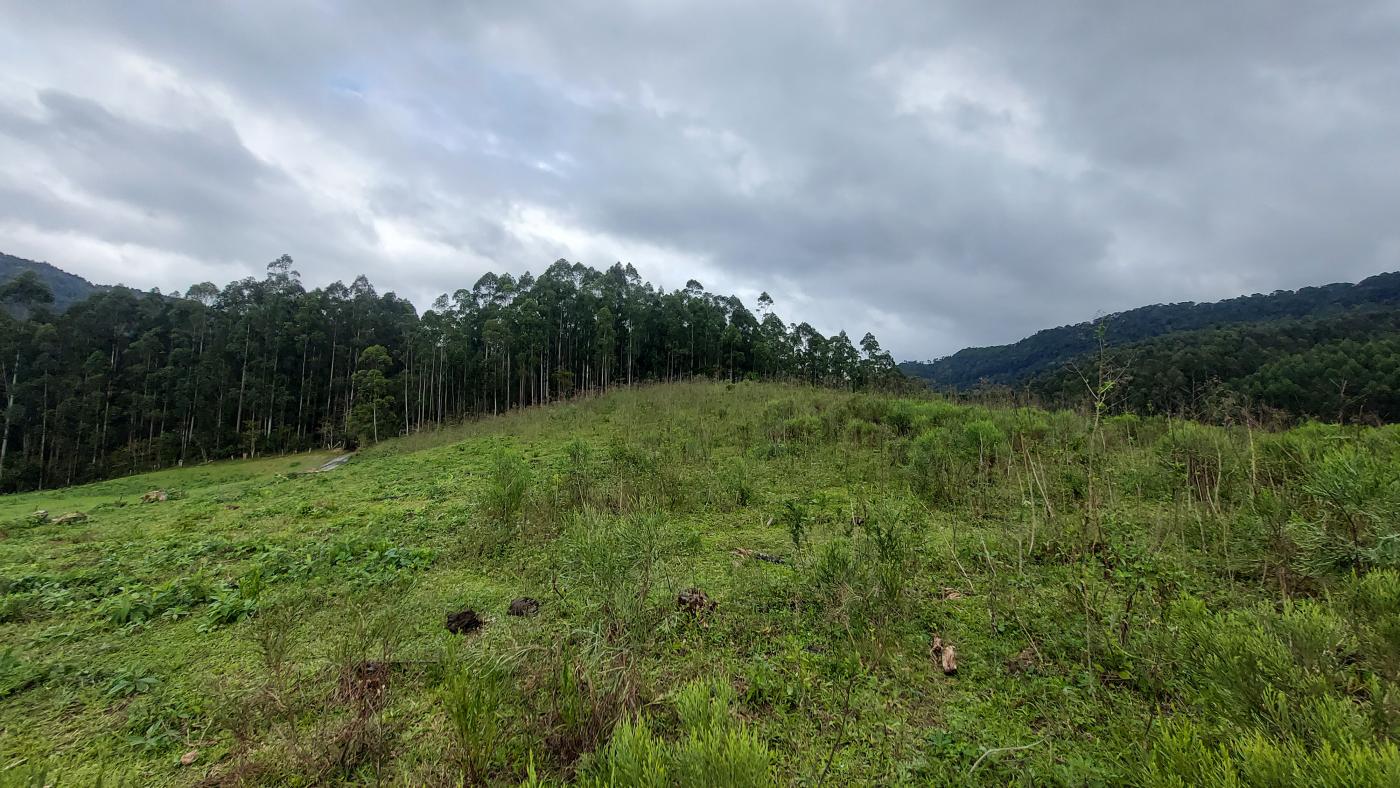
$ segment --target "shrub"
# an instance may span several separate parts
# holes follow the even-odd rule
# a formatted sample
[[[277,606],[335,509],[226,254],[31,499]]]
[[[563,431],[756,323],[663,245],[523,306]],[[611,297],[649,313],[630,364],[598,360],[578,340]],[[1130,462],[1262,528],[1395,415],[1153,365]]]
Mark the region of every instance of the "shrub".
[[[580,784],[596,788],[612,788],[616,786],[635,786],[639,788],[659,788],[676,784],[669,772],[669,755],[664,744],[656,738],[645,718],[634,720],[622,720],[615,726],[610,740],[602,755],[602,760]]]
[[[1312,748],[1368,739],[1373,735],[1363,707],[1344,699],[1339,691],[1363,678],[1346,658],[1357,646],[1345,622],[1326,606],[1310,601],[1291,603],[1278,615],[1267,606],[1211,615],[1200,601],[1187,600],[1173,607],[1171,617],[1180,628],[1179,674],[1207,715],[1282,739],[1294,739]]]
[[[1282,487],[1305,478],[1311,467],[1325,450],[1336,443],[1328,425],[1311,424],[1281,433],[1256,432],[1253,436],[1254,464],[1257,475],[1263,483],[1278,487]]]
[[[857,419],[877,424],[882,424],[886,422],[890,414],[892,406],[891,399],[863,394],[857,394],[846,401],[845,410],[851,419]]]
[[[784,439],[801,443],[807,443],[819,438],[824,432],[822,419],[815,415],[808,414],[794,417],[783,422],[781,429],[781,435]]]
[[[1113,416],[1105,420],[1102,425],[1105,441],[1112,446],[1132,445],[1137,442],[1141,428],[1142,421],[1140,417],[1132,413],[1126,413]]]
[[[1400,750],[1391,742],[1374,744],[1347,742],[1310,749],[1293,740],[1276,740],[1257,732],[1245,733],[1219,743],[1201,725],[1185,721],[1167,721],[1155,738],[1136,781],[1145,786],[1168,788],[1187,786],[1235,787],[1240,786],[1280,786],[1347,788],[1351,786],[1400,784]]]
[[[858,418],[853,417],[845,423],[844,431],[845,439],[859,446],[873,446],[878,444],[882,435],[882,430],[878,424]]]
[[[1004,462],[1009,453],[1010,445],[1003,431],[991,420],[974,420],[958,426],[934,427],[920,434],[911,444],[908,454],[908,465],[915,489],[941,503],[956,503],[977,483],[991,481],[988,474]]]
[[[959,456],[951,431],[945,428],[935,428],[921,434],[909,445],[907,467],[911,475],[911,482],[917,491],[932,498],[935,502],[952,503],[959,499],[966,490],[970,477],[969,468]]]
[[[1391,564],[1391,541],[1398,533],[1393,524],[1400,507],[1396,505],[1400,488],[1396,467],[1352,445],[1343,445],[1329,451],[1311,466],[1303,488],[1320,510],[1320,517],[1307,547],[1307,565],[1314,570],[1362,568]]]
[[[1379,570],[1350,580],[1347,587],[1347,596],[1363,652],[1371,663],[1377,665],[1391,681],[1400,680],[1400,572],[1393,570]]]

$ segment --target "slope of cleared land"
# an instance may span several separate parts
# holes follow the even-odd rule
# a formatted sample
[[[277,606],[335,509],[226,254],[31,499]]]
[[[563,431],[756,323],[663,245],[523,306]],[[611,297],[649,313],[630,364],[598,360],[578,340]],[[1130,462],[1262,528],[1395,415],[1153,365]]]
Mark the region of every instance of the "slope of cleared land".
[[[308,474],[333,456],[318,454],[188,468],[0,501],[0,784],[91,783],[99,776],[145,784],[738,784],[1400,784],[1400,727],[1400,430],[1310,426],[1279,434],[1128,417],[1097,422],[1075,414],[980,408],[766,384],[685,384],[623,391],[385,443],[328,472]],[[82,510],[87,520],[59,525],[30,516]],[[139,503],[154,488],[168,499]]]

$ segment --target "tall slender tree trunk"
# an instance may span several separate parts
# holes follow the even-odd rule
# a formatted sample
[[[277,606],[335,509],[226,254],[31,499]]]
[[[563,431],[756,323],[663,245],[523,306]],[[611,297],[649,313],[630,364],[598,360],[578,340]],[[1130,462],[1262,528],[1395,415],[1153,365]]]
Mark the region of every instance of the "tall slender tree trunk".
[[[46,466],[47,430],[47,418],[48,414],[47,399],[49,382],[47,371],[44,380],[41,423],[41,436],[39,452],[39,489],[42,490],[44,486]]]
[[[235,436],[242,428],[242,419],[245,387],[247,372],[247,364],[251,334],[251,327],[249,327],[245,334],[245,344],[242,361],[240,378],[239,395],[234,428]]]
[[[7,402],[3,430],[0,434],[0,482],[3,482],[5,461],[7,455],[10,431],[19,371],[20,359],[20,350],[16,349],[15,358],[7,394]]]

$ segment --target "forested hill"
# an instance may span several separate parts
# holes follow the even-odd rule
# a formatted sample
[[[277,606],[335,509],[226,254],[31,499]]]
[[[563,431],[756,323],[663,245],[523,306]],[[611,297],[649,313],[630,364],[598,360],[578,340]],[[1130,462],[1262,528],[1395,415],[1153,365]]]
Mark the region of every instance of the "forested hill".
[[[79,276],[64,271],[46,262],[38,262],[6,254],[0,252],[0,286],[27,271],[33,271],[48,288],[53,297],[51,308],[60,312],[95,293],[109,288],[96,285]]]
[[[1110,345],[1124,345],[1177,332],[1184,332],[1228,325],[1335,315],[1355,309],[1394,307],[1400,303],[1400,273],[1384,273],[1353,284],[1344,283],[1239,297],[1212,303],[1183,303],[1151,305],[1115,314],[1096,321],[1043,330],[1014,344],[967,349],[934,361],[900,363],[903,373],[926,381],[935,387],[967,388],[983,383],[1019,385],[1042,373],[1052,372],[1074,358],[1097,349],[1096,326],[1105,324],[1105,340]]]
[[[1400,421],[1400,309],[1370,306],[1319,317],[1265,321],[1175,333],[1112,348],[1083,368],[1095,380],[1101,364],[1113,385],[1104,402],[1114,411],[1178,414],[1208,420],[1235,418],[1243,406],[1253,413],[1271,410],[1290,416],[1341,422],[1359,420]],[[1085,380],[1072,365],[1062,365],[1034,377],[1026,386],[1047,406],[1072,406],[1086,401]]]
[[[849,388],[895,384],[904,379],[870,333],[854,344],[844,332],[827,338],[806,323],[787,325],[764,293],[753,312],[736,297],[707,293],[698,281],[670,292],[645,284],[631,265],[600,271],[560,259],[539,276],[484,275],[473,287],[442,296],[420,317],[412,304],[390,293],[379,294],[366,278],[307,291],[286,255],[268,266],[266,278],[193,286],[181,297],[151,298],[121,286],[98,292],[60,313],[46,306],[43,289],[30,278],[0,285],[0,299],[20,308],[0,313],[0,400],[7,403],[0,428],[0,491],[56,486],[193,461],[372,441],[464,418],[642,381],[703,376],[722,379],[783,378]]]

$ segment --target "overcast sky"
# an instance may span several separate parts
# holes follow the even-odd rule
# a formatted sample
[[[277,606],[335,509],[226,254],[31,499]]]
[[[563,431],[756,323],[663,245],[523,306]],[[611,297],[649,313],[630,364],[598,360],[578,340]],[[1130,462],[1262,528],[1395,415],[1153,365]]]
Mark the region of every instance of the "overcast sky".
[[[470,286],[484,271],[539,272],[560,256],[597,267],[631,261],[647,280],[673,289],[696,277],[710,290],[752,298],[767,289],[786,320],[808,320],[826,333],[874,331],[898,358],[928,358],[1147,303],[1218,298],[1364,277],[1400,267],[1400,2],[876,2],[375,2],[0,2],[0,251],[48,261],[97,282],[172,289],[260,274],[267,261],[289,252],[309,287],[361,274],[426,308],[436,294]]]

